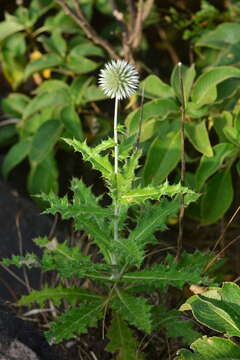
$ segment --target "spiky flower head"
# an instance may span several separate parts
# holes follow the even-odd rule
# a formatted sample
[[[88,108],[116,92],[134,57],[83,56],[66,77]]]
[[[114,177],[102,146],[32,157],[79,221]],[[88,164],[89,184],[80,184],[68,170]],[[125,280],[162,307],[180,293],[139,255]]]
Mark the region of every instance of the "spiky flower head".
[[[105,68],[101,70],[99,78],[99,84],[103,91],[108,97],[113,98],[122,99],[130,96],[135,93],[138,87],[139,82],[139,78],[137,70],[130,64],[123,60],[118,60],[116,61],[114,60],[109,63],[105,65]]]

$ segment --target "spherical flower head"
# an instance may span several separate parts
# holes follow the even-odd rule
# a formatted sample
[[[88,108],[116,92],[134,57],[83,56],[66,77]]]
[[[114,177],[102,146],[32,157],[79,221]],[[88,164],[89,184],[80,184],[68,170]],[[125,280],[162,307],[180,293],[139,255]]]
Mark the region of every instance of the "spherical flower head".
[[[130,64],[123,60],[118,60],[116,61],[114,60],[109,63],[105,65],[105,68],[101,70],[99,78],[99,84],[103,91],[105,95],[111,98],[123,99],[128,97],[135,93],[138,87],[139,83],[139,76],[137,70]]]

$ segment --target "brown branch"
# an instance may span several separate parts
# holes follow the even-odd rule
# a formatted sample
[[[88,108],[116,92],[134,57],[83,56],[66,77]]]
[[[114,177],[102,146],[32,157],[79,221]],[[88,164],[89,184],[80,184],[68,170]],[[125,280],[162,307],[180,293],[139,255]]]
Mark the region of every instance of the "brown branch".
[[[171,44],[168,40],[167,36],[165,31],[158,26],[157,25],[157,30],[160,38],[163,40],[164,44],[163,44],[165,48],[168,52],[171,58],[173,63],[175,64],[179,63],[179,58],[175,50]]]
[[[96,44],[101,46],[111,57],[115,59],[119,59],[120,58],[112,47],[109,43],[109,42],[100,37],[92,27],[89,23],[82,11],[80,5],[77,0],[74,0],[74,4],[76,8],[76,12],[70,8],[66,2],[66,0],[56,0],[57,3],[61,6],[65,13],[73,19],[82,29],[88,38],[94,42]]]
[[[154,0],[147,0],[144,7],[142,20],[144,21],[148,16],[151,10],[154,3]]]

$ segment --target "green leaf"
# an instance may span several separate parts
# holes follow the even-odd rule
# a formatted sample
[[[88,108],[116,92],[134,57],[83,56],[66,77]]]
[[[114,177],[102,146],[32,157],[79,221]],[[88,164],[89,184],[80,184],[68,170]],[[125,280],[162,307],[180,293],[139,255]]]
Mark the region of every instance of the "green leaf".
[[[220,219],[228,209],[232,203],[233,197],[233,191],[231,173],[232,172],[228,169],[220,172],[213,176],[207,184],[204,190],[204,194],[201,201],[201,213],[202,223],[206,225],[213,223]]]
[[[127,117],[125,121],[125,122],[128,132],[130,135],[138,131],[139,124],[142,112],[142,120],[143,124],[148,120],[151,118],[157,118],[160,120],[164,120],[169,114],[173,113],[177,113],[179,110],[179,108],[174,100],[170,99],[158,99],[156,100],[150,101],[145,104],[144,104],[142,109],[140,108],[130,113]]]
[[[25,139],[27,140],[22,140],[11,147],[11,148],[6,155],[3,162],[2,168],[3,176],[7,177],[10,171],[23,160],[29,153],[31,146],[32,139]]]
[[[142,263],[145,257],[144,251],[147,244],[153,243],[155,239],[154,234],[158,229],[162,231],[166,229],[167,217],[176,215],[179,208],[179,200],[168,201],[164,199],[155,205],[145,204],[144,210],[137,221],[136,227],[131,231],[127,239],[119,239],[119,241],[114,243],[116,250],[115,252],[121,257],[124,263],[128,263],[139,267]]]
[[[145,97],[156,98],[162,97],[164,98],[173,97],[173,91],[171,87],[163,82],[160,78],[155,75],[149,75],[145,80],[141,82],[141,88],[144,88],[144,95]]]
[[[20,117],[21,117],[24,111],[30,100],[26,95],[18,93],[11,93],[8,97],[3,99],[2,102],[2,108],[4,112],[13,116]]]
[[[86,143],[87,142],[80,142],[76,140],[64,139],[65,142],[74,148],[75,151],[81,152],[83,157],[85,161],[89,161],[92,164],[93,168],[101,172],[103,176],[107,179],[108,179],[110,184],[113,184],[112,180],[114,175],[113,171],[113,167],[109,160],[107,155],[102,156],[98,153],[100,152],[94,148],[90,148]]]
[[[69,132],[72,136],[78,140],[83,141],[84,137],[81,120],[80,119],[76,111],[75,110],[73,105],[69,105],[65,107],[61,110],[60,116],[62,121],[65,127]]]
[[[221,49],[225,48],[227,44],[235,44],[239,42],[240,40],[240,24],[231,22],[230,24],[226,22],[217,26],[214,30],[205,33],[196,41],[195,46],[200,47],[207,47],[221,50]]]
[[[149,199],[155,200],[159,200],[161,196],[166,196],[173,197],[180,194],[195,194],[194,192],[186,187],[182,186],[179,184],[169,185],[168,181],[164,181],[166,182],[162,184],[157,186],[151,186],[151,185],[142,188],[138,187],[131,190],[122,194],[119,194],[119,203],[124,205],[131,204],[141,203]],[[197,197],[199,196],[196,193]]]
[[[105,350],[114,354],[117,352],[116,360],[140,360],[140,356],[138,353],[138,346],[137,341],[134,336],[132,330],[128,326],[125,321],[120,318],[117,314],[114,314],[112,321],[107,333],[107,338],[110,340],[105,349]]]
[[[151,321],[151,310],[152,306],[147,303],[147,300],[141,297],[135,297],[131,296],[126,293],[116,290],[117,294],[117,298],[115,298],[110,302],[110,306],[125,320],[131,325],[133,325],[139,329],[144,331],[149,334],[151,331],[152,326]]]
[[[180,143],[181,139],[180,130],[170,132],[164,137],[158,136],[152,143],[148,152],[146,161],[144,166],[143,171],[144,184],[155,183],[153,184],[158,184],[162,182],[177,165],[180,160]]]
[[[53,107],[55,108],[59,106],[67,105],[71,103],[71,99],[69,91],[66,90],[68,89],[62,89],[58,91],[42,93],[38,95],[30,101],[26,108],[24,112],[23,117],[25,119],[37,112],[46,108]]]
[[[201,75],[197,80],[193,89],[192,94],[192,99],[196,104],[200,104],[202,105],[210,103],[214,101],[217,97],[216,86],[220,83],[227,79],[236,77],[240,77],[240,70],[236,68],[229,66],[219,66],[208,71]],[[214,91],[214,96],[213,94]]]
[[[51,190],[56,193],[58,192],[58,171],[57,166],[55,160],[50,153],[42,162],[36,165],[31,165],[30,173],[29,173],[27,181],[27,187],[30,194],[36,194],[38,195],[43,192],[48,194]]]
[[[209,177],[215,173],[223,164],[225,160],[235,156],[238,150],[235,146],[229,143],[219,143],[213,147],[213,151],[214,153],[212,157],[202,156],[199,166],[196,173],[195,181],[197,190],[199,191]]]
[[[66,65],[68,68],[70,70],[77,74],[84,74],[92,71],[98,68],[101,65],[83,56],[77,55],[71,51],[67,59]]]
[[[104,57],[105,55],[103,50],[99,47],[88,41],[86,42],[84,42],[76,46],[71,50],[71,54],[75,56],[97,56]]]
[[[240,336],[240,317],[239,312],[240,308],[239,304],[235,309],[228,302],[219,300],[209,297],[201,295],[195,295],[188,299],[187,302],[195,318],[202,324],[214,330],[225,334],[229,337],[234,336]]]
[[[10,15],[9,14],[7,20],[1,22],[0,25],[0,42],[4,40],[8,37],[24,29],[24,26],[17,21],[19,20],[15,17]]]
[[[72,305],[76,305],[76,303],[80,301],[83,302],[92,302],[101,300],[103,297],[95,292],[87,289],[77,288],[65,288],[60,285],[55,288],[45,286],[42,290],[34,290],[28,295],[20,297],[22,298],[18,301],[18,305],[28,305],[32,303],[36,303],[43,307],[47,300],[51,300],[55,306],[59,306],[62,300],[66,300]]]
[[[190,320],[184,319],[180,311],[176,310],[172,310],[168,311],[165,307],[161,306],[155,306],[153,314],[155,322],[155,329],[158,330],[160,326],[166,329],[168,338],[175,338],[182,337],[184,344],[190,344],[198,338],[200,337],[200,333],[199,333],[193,329],[193,322]]]
[[[183,350],[178,351],[177,355],[176,360],[240,360],[240,349],[235,343],[230,340],[217,337],[209,337],[205,336],[200,339],[196,340],[191,346],[191,348],[194,352],[187,350],[181,349]]]
[[[55,54],[46,54],[44,55],[43,55],[39,58],[34,60],[28,64],[25,70],[24,76],[25,78],[25,80],[35,73],[38,72],[43,71],[41,70],[52,68],[58,66],[62,64],[62,59],[59,55]]]
[[[51,327],[51,330],[47,332],[48,339],[57,343],[61,342],[63,340],[69,339],[76,335],[87,333],[89,327],[97,327],[97,322],[103,315],[103,305],[101,301],[88,304],[83,304],[78,308],[72,308],[67,310],[64,314],[59,316],[54,323],[50,323]]]
[[[60,122],[56,120],[49,120],[44,123],[40,127],[34,136],[33,139],[30,153],[29,158],[33,165],[34,166],[39,163],[43,161],[52,150],[56,142],[57,142],[62,131],[62,126]]]
[[[70,91],[69,87],[67,83],[61,80],[54,79],[50,79],[42,82],[33,92],[35,95],[39,95],[45,93],[49,93],[56,92],[60,90],[63,90],[64,92],[64,88],[68,93]]]
[[[135,285],[142,285],[145,289],[149,287],[153,289],[163,289],[171,285],[178,288],[182,288],[184,284],[188,283],[193,284],[197,284],[203,280],[201,277],[201,273],[196,271],[194,272],[192,267],[186,268],[178,268],[174,263],[169,266],[160,264],[154,266],[149,269],[143,270],[136,272],[132,272],[124,274],[122,278],[125,283],[132,283]]]
[[[7,125],[1,128],[0,135],[0,146],[5,145],[11,143],[13,142],[11,141],[15,138],[16,134],[17,136],[16,125],[12,124],[8,125]]]
[[[181,86],[180,79],[180,74],[182,73],[185,102],[187,102],[190,95],[193,84],[194,79],[196,75],[195,66],[194,64],[189,67],[189,68],[183,65],[177,65],[175,66],[171,76],[171,84],[177,97],[182,102]]]
[[[189,140],[196,149],[203,154],[209,157],[213,156],[213,151],[210,142],[208,132],[206,128],[206,126],[205,121],[196,121],[192,122],[189,122],[185,123],[185,128],[186,134]]]

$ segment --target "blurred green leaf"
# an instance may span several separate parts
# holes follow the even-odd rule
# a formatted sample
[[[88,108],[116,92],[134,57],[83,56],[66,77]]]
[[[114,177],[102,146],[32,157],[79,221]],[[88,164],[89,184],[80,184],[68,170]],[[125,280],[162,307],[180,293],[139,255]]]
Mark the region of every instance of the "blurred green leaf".
[[[155,184],[160,184],[169,174],[176,166],[180,159],[180,130],[170,132],[164,137],[158,136],[152,143],[148,152],[146,161],[144,166],[143,171],[144,184],[154,183]]]
[[[46,122],[45,122],[38,130],[34,136],[32,142],[31,150],[29,155],[30,161],[33,165],[34,166],[35,166],[40,163],[47,157],[49,153],[53,148],[59,137],[61,133],[63,128],[61,123],[59,122],[61,121],[54,120],[50,120]]]
[[[27,139],[19,142],[12,146],[4,158],[3,164],[2,167],[3,176],[6,178],[11,170],[23,160],[24,160],[29,153],[31,146],[31,139]]]
[[[233,198],[233,194],[232,179],[230,170],[226,168],[226,170],[219,172],[211,178],[209,182],[208,182],[203,190],[204,192],[201,202],[201,220],[204,225],[211,224],[217,221],[223,216],[230,206],[232,202]]]
[[[206,128],[206,126],[205,121],[196,121],[192,122],[186,122],[185,125],[185,131],[187,136],[189,140],[196,149],[203,154],[209,157],[213,156],[213,151],[210,142],[208,132]]]
[[[46,54],[44,55],[43,55],[39,58],[32,61],[28,64],[25,70],[24,76],[25,78],[26,79],[32,75],[37,72],[39,72],[45,69],[48,69],[53,68],[62,64],[62,59],[59,55],[55,54]]]
[[[78,140],[83,141],[84,139],[84,135],[80,118],[75,110],[73,105],[70,105],[63,108],[60,115],[61,117],[61,119],[65,127],[69,132],[72,136]]]

